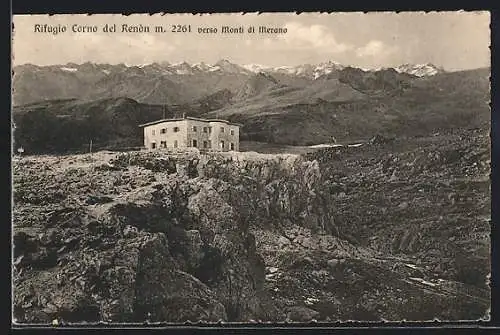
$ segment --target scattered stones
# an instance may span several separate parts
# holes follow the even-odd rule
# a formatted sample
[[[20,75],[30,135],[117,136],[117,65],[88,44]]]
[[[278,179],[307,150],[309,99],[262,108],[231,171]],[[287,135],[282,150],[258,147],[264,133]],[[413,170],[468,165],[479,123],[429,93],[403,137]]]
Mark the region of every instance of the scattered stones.
[[[267,270],[268,273],[272,274],[276,273],[279,269],[275,267],[268,267]]]
[[[319,302],[319,299],[314,298],[310,297],[308,297],[304,302],[305,304],[310,306],[315,304],[315,303]]]
[[[392,138],[388,138],[381,135],[376,135],[369,140],[369,144],[375,145],[391,143],[395,140]]]
[[[132,237],[133,237],[137,236],[138,232],[138,231],[137,227],[128,225],[123,229],[123,236],[127,238]]]

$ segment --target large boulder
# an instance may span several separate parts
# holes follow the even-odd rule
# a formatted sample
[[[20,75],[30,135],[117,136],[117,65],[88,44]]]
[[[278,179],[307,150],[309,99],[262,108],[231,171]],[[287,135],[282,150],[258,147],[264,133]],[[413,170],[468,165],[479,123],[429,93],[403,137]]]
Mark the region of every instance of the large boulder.
[[[117,240],[113,248],[103,251],[89,249],[65,255],[59,259],[60,266],[39,272],[37,276],[32,276],[16,283],[14,313],[16,320],[27,322],[48,322],[57,319],[67,322],[95,322],[99,321],[112,322],[141,322],[147,320],[154,322],[183,322],[189,320],[195,321],[199,320],[216,321],[227,319],[224,306],[218,301],[214,294],[207,286],[191,275],[179,270],[175,261],[169,253],[167,239],[163,233],[150,233],[140,232],[136,236]]]

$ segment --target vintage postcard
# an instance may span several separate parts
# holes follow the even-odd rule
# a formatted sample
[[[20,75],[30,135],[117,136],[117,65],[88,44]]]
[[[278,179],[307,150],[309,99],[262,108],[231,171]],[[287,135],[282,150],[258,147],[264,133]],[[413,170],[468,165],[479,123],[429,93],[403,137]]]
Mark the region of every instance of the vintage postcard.
[[[37,324],[41,325],[202,322],[209,323],[393,321],[446,321],[489,320],[490,306],[490,48],[489,12],[375,13],[270,13],[118,15],[14,15],[13,20],[12,164],[13,192],[13,257],[12,261],[13,319],[14,325]]]

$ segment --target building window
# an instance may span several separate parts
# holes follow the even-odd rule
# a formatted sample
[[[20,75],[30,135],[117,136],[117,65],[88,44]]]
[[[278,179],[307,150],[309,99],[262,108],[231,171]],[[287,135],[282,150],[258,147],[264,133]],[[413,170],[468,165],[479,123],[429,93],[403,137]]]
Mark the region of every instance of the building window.
[[[197,126],[193,126],[192,129],[193,132],[197,132]]]
[[[152,129],[152,134],[154,137],[155,133],[155,129]]]
[[[161,141],[160,146],[162,148],[166,148],[167,146],[167,142],[165,141]]]
[[[204,149],[208,148],[208,142],[207,141],[203,141],[203,147]]]
[[[177,148],[178,146],[178,142],[176,139],[174,142],[174,148]]]
[[[211,149],[212,148],[212,144],[211,140],[208,140],[208,148]]]
[[[225,130],[224,127],[221,127],[220,130],[221,133],[224,133]]]
[[[230,135],[234,135],[234,131],[232,128],[230,131]]]
[[[151,143],[151,148],[154,149],[156,148],[156,143],[154,142]]]
[[[162,128],[164,129],[161,129],[160,133],[163,134],[167,133],[166,132],[166,128]]]
[[[197,140],[192,140],[192,146],[196,148],[197,146]]]
[[[208,131],[210,135],[212,132],[212,127],[208,127]]]
[[[173,130],[175,132],[179,132],[179,127],[174,127]]]
[[[208,127],[203,127],[203,131],[204,133],[208,133]]]
[[[234,143],[231,143],[230,146],[230,150],[234,150]]]
[[[221,141],[220,144],[221,149],[224,149],[224,141]]]

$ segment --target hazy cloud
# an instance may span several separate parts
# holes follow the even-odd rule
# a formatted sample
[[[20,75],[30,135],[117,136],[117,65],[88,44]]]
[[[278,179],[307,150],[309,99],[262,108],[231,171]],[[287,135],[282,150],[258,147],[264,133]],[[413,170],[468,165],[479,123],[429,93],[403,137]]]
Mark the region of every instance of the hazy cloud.
[[[353,48],[350,45],[338,42],[333,33],[325,26],[316,24],[308,26],[298,22],[288,22],[285,26],[287,29],[287,33],[283,38],[287,44],[298,47],[311,47],[328,50],[330,52],[337,53],[341,53]]]
[[[379,40],[371,40],[364,46],[356,49],[356,55],[359,57],[385,57],[395,52],[398,49],[394,46],[390,46],[385,44]]]
[[[163,40],[152,34],[145,34],[136,36],[120,35],[117,36],[118,41],[123,44],[123,46],[131,48],[138,48],[146,52],[158,52],[169,53],[175,49],[174,45],[171,43],[167,43]]]

